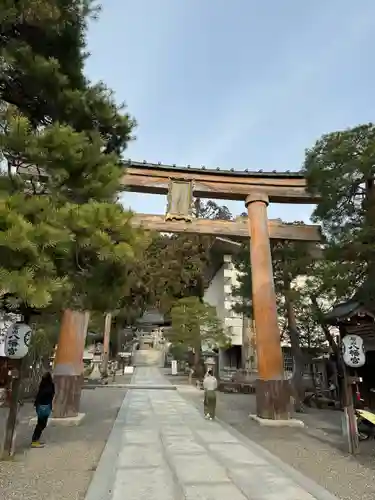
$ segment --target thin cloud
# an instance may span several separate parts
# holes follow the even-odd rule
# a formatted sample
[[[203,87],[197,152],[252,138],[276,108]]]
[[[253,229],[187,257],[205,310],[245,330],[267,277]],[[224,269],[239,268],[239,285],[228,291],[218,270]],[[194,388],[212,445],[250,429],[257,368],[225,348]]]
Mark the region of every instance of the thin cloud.
[[[183,22],[187,2],[172,0],[120,0],[104,0],[99,20],[92,22],[89,27],[88,45],[92,56],[87,60],[86,70],[89,75],[96,80],[103,80],[116,91],[116,95],[119,101],[123,100],[127,102],[130,110],[138,119],[145,119],[156,101],[155,97],[158,93],[168,71],[169,63],[169,55],[173,46],[173,38],[178,28]]]
[[[345,15],[345,9],[341,9],[339,18],[336,9],[331,9],[331,16],[327,18],[327,11],[323,21],[314,26],[316,45],[308,47],[304,50],[298,49],[299,60],[294,59],[297,50],[283,55],[286,67],[283,77],[270,81],[258,81],[251,85],[244,83],[241,90],[228,89],[233,94],[226,111],[223,115],[221,121],[211,122],[213,125],[217,124],[203,140],[199,139],[194,148],[194,158],[200,158],[200,162],[210,166],[220,164],[221,159],[237,144],[239,145],[248,136],[257,134],[257,128],[271,117],[285,117],[284,123],[287,123],[291,97],[295,101],[299,98],[308,102],[309,98],[309,90],[320,85],[322,78],[327,86],[337,70],[338,65],[347,59],[349,54],[358,50],[358,43],[374,31],[375,23],[375,16],[370,14],[367,9],[358,7]],[[319,36],[328,25],[333,26],[329,41],[319,45]],[[314,110],[322,123],[324,108]],[[375,15],[375,7],[370,10]],[[295,44],[299,44],[296,36]]]

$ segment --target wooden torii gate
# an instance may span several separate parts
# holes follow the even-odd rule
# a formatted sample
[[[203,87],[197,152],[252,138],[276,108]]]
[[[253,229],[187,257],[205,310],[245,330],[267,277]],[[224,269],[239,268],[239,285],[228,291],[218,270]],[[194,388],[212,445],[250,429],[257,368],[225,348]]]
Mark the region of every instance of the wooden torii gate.
[[[168,195],[168,201],[166,216],[141,214],[135,214],[133,221],[134,225],[161,232],[194,233],[221,236],[250,237],[250,251],[252,275],[252,296],[255,325],[258,367],[257,396],[257,416],[264,419],[285,420],[290,418],[290,389],[289,382],[285,380],[277,313],[270,245],[270,238],[286,240],[302,240],[316,243],[320,241],[320,230],[318,226],[284,224],[280,221],[269,221],[267,215],[267,207],[270,202],[300,204],[310,204],[318,201],[306,191],[306,181],[302,173],[290,172],[258,172],[227,170],[211,170],[128,161],[125,166],[123,181],[124,189],[133,192]],[[247,209],[248,216],[246,220],[239,218],[234,221],[214,221],[194,218],[194,197],[243,201]]]

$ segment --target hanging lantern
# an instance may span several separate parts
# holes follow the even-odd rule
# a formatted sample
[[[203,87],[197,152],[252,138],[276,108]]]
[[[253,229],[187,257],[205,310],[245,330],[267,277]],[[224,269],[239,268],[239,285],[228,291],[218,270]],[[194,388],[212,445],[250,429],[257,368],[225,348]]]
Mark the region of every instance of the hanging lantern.
[[[346,335],[342,340],[342,347],[341,345],[343,359],[344,363],[348,366],[352,368],[358,368],[362,367],[365,363],[366,359],[364,345],[363,340],[360,336],[356,335]]]
[[[13,323],[7,331],[5,339],[5,356],[11,359],[20,359],[26,356],[28,352],[31,338],[31,333],[32,331],[29,325],[22,323]]]

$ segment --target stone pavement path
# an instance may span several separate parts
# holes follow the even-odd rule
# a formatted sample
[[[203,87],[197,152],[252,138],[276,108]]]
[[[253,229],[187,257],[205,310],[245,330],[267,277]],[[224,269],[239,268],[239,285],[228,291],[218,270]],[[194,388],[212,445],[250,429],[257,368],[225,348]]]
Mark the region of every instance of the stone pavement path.
[[[373,441],[361,442],[360,453],[357,457],[353,457],[343,450],[344,442],[340,432],[339,423],[335,425],[335,419],[340,418],[340,414],[330,415],[328,411],[315,412],[301,416],[307,425],[304,429],[282,428],[268,428],[260,426],[249,418],[249,414],[255,411],[255,398],[250,395],[218,392],[217,417],[245,437],[256,443],[287,464],[323,487],[342,500],[375,500],[375,445]],[[179,393],[188,401],[194,404],[199,410],[202,406],[202,392],[191,386],[186,384],[177,386]],[[319,422],[313,421],[310,417],[320,418]]]
[[[206,421],[198,409],[180,395],[177,391],[147,388],[128,391],[86,496],[86,500],[121,500],[128,498],[135,500],[309,500],[334,500],[333,496],[295,471],[284,466],[259,446],[225,427],[221,423]],[[166,385],[166,380],[157,367],[138,367],[131,384],[148,385]]]

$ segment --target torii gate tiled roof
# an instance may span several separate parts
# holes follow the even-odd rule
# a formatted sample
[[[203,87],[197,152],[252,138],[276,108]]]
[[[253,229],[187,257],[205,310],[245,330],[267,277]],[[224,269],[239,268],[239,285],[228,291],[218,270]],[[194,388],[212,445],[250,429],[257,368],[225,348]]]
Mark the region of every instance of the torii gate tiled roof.
[[[188,171],[192,173],[200,173],[215,174],[235,176],[243,176],[245,175],[257,177],[286,178],[304,179],[304,173],[300,171],[280,171],[272,170],[274,171],[252,170],[246,169],[242,170],[219,168],[221,167],[213,168],[208,168],[203,165],[199,167],[193,167],[190,165],[182,166],[174,164],[164,164],[160,162],[156,163],[149,162],[145,160],[143,161],[134,161],[130,159],[124,161],[124,167],[134,167],[145,168],[155,170],[169,170],[172,172],[180,172],[182,173]]]

